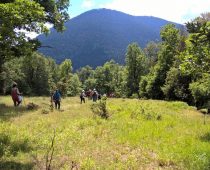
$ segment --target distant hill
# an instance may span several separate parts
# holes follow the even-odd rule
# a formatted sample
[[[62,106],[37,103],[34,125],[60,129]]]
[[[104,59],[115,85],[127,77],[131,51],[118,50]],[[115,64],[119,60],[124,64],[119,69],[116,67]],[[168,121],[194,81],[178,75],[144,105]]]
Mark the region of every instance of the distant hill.
[[[102,64],[108,60],[113,59],[120,63],[124,63],[126,49],[128,45],[133,42],[137,42],[143,49],[149,41],[160,41],[160,31],[163,26],[171,22],[158,18],[154,17],[142,16],[133,16],[120,12],[112,10],[106,9],[96,9],[84,13],[70,20],[65,24],[66,28],[66,31],[62,33],[58,33],[53,29],[51,29],[51,34],[48,36],[40,35],[38,38],[42,43],[43,46],[49,46],[53,48],[40,48],[39,51],[48,56],[52,57],[59,63],[63,61],[64,59],[69,58],[72,60],[74,69],[87,65],[95,67]],[[175,24],[179,27],[183,25]]]

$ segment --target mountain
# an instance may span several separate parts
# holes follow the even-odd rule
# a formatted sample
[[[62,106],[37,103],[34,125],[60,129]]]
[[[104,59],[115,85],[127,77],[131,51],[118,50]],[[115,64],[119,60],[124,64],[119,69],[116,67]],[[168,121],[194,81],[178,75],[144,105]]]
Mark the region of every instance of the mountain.
[[[38,50],[45,55],[53,57],[56,61],[58,63],[62,62],[64,59],[69,58],[72,60],[74,69],[87,65],[95,67],[102,64],[108,60],[113,59],[120,63],[124,63],[126,49],[129,44],[133,42],[137,42],[143,49],[147,43],[151,41],[160,41],[160,31],[163,26],[171,22],[158,18],[154,17],[144,16],[133,16],[120,12],[112,10],[106,9],[96,9],[84,13],[70,20],[65,24],[66,30],[62,33],[58,33],[53,29],[51,29],[51,33],[47,37],[41,34],[38,38],[41,42],[43,47]],[[183,25],[175,24],[179,27]],[[50,48],[46,48],[46,46],[50,46]]]

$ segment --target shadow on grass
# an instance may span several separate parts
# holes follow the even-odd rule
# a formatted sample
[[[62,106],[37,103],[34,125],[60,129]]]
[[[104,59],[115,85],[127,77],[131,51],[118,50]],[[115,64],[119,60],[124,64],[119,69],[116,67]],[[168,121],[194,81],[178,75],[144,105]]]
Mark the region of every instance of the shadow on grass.
[[[0,169],[5,170],[29,170],[33,169],[34,165],[33,163],[23,163],[12,161],[0,161]]]
[[[13,156],[13,157],[17,156],[17,154],[21,152],[23,153],[27,153],[31,151],[32,149],[32,147],[30,146],[27,138],[19,140],[12,140],[11,136],[9,134],[5,133],[0,133],[0,169],[5,170],[28,170],[33,168],[34,164],[32,163],[24,163],[18,162],[11,160],[7,160],[1,159],[2,158],[4,158],[4,156]]]
[[[4,156],[5,154],[9,154],[10,155],[15,156],[20,152],[26,153],[31,151],[32,149],[32,148],[29,144],[29,142],[27,138],[19,140],[12,140],[10,136],[11,135],[9,135],[5,133],[1,133],[0,136],[0,158]]]
[[[210,132],[206,133],[205,135],[201,136],[200,140],[201,138],[201,141],[207,142],[210,142]]]
[[[11,119],[9,118],[11,118],[23,115],[25,113],[30,111],[25,107],[21,106],[16,107],[12,106],[8,106],[4,104],[0,104],[0,120],[7,121]]]

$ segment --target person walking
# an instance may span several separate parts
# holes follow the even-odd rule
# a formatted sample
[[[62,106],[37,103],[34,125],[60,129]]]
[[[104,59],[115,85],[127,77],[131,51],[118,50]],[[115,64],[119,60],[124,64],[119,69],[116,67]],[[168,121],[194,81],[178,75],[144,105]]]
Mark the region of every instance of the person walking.
[[[61,94],[60,94],[58,89],[57,88],[53,95],[53,100],[55,104],[55,109],[59,109],[60,110],[61,96]]]
[[[98,94],[95,88],[93,91],[92,98],[94,103],[95,102],[96,102],[98,98]]]
[[[85,92],[83,89],[80,95],[81,103],[81,105],[83,101],[85,104],[85,95],[86,97]]]
[[[12,99],[14,103],[14,105],[15,107],[20,105],[21,101],[22,103],[22,99],[21,94],[23,93],[20,93],[18,87],[17,88],[17,83],[13,83],[12,89],[11,92]]]

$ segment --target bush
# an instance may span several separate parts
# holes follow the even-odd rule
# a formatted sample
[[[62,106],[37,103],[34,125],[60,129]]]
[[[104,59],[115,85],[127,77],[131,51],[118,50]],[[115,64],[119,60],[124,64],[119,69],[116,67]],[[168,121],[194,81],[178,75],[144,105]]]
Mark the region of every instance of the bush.
[[[164,94],[166,99],[171,100],[179,100],[184,101],[190,103],[192,103],[192,97],[191,93],[189,89],[189,85],[191,82],[191,75],[186,75],[182,74],[178,68],[174,68],[174,67],[170,69],[170,70],[167,74],[167,78],[166,78],[164,86],[161,87],[162,90]]]
[[[202,78],[197,81],[190,84],[190,89],[196,104],[196,107],[200,108],[199,109],[204,107],[208,107],[208,110],[210,106],[208,106],[208,102],[210,101],[210,85],[209,87],[210,81],[210,74],[204,74]]]
[[[106,99],[107,99],[106,97],[102,97],[102,98],[98,103],[94,103],[91,105],[91,109],[94,114],[101,117],[102,118],[103,118],[107,119],[109,116],[109,114],[106,107]]]

